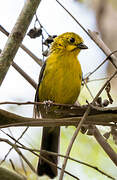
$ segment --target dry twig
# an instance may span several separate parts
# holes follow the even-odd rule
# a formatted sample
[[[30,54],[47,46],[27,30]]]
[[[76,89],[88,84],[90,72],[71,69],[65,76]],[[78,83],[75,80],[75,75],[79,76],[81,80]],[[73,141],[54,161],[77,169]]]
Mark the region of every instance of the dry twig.
[[[13,147],[11,147],[7,153],[4,157],[4,158],[0,163],[0,165],[5,161],[11,151],[12,151]],[[19,138],[16,140],[19,141],[21,139],[28,129],[28,127],[26,128],[25,129],[21,134]],[[0,130],[4,133],[5,133],[2,129]]]
[[[5,134],[13,140],[14,140],[17,147],[18,148],[19,148],[30,151],[32,153],[38,157],[40,157],[40,155],[39,155],[34,152],[39,152],[43,151],[45,153],[51,154],[56,156],[60,156],[61,157],[66,158],[66,156],[53,152],[42,150],[35,149],[29,148],[25,146],[21,143],[18,141],[13,137],[8,134],[7,134],[3,131]],[[92,168],[102,174],[114,180],[114,178],[106,173],[102,171],[98,168],[89,164],[75,159],[68,156],[67,158],[70,160],[74,161],[81,164],[89,167]],[[42,156],[41,155],[42,159],[48,162],[48,163],[52,163],[46,159]],[[66,171],[64,172],[66,173],[73,177],[74,176]],[[57,168],[61,170],[61,168],[57,167]],[[75,176],[74,178],[76,178]],[[17,145],[18,144],[20,145]]]
[[[36,172],[34,168],[30,162],[28,160],[17,147],[17,145],[12,143],[7,139],[3,138],[0,138],[1,143],[2,141],[5,142],[14,148],[17,153],[18,153],[21,158],[22,156],[22,158],[30,168],[35,174]]]

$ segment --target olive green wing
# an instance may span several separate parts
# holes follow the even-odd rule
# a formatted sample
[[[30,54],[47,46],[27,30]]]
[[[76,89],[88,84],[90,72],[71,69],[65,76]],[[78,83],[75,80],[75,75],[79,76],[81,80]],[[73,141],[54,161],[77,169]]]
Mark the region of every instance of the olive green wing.
[[[46,65],[46,61],[45,61],[42,67],[40,72],[38,85],[36,90],[35,99],[34,101],[37,102],[41,101],[39,99],[39,91],[40,83],[42,82],[45,69]],[[35,118],[40,116],[39,109],[39,105],[34,105],[34,116]]]

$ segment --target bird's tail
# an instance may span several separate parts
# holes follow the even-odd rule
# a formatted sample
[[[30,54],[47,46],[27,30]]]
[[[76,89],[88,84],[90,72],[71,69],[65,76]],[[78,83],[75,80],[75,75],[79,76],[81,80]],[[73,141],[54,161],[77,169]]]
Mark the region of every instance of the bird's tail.
[[[43,130],[42,141],[41,146],[41,150],[44,150],[52,152],[58,153],[59,145],[60,128],[61,127],[53,127],[55,128],[48,127],[44,127]],[[37,172],[39,176],[46,175],[50,177],[51,178],[53,178],[57,176],[57,167],[54,166],[50,164],[45,161],[40,157],[39,160],[37,170]],[[57,156],[48,154],[44,152],[40,152],[40,155],[47,159],[48,160],[56,165],[57,165],[58,161],[58,157]]]

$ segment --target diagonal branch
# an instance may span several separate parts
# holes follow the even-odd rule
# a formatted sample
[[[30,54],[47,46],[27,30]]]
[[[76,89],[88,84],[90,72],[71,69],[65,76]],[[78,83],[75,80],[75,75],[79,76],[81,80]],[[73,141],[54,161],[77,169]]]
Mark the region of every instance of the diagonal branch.
[[[36,90],[37,86],[37,83],[25,72],[13,61],[12,64],[13,67],[22,75],[24,79],[28,81]]]
[[[35,169],[34,168],[27,158],[23,155],[23,154],[19,149],[19,147],[18,149],[16,144],[14,144],[7,139],[1,138],[0,139],[1,143],[2,141],[7,143],[13,147],[14,149],[19,155],[27,164],[34,173],[36,173]]]
[[[15,69],[16,71],[20,73],[20,75],[22,75],[24,79],[28,81],[36,90],[37,86],[37,83],[25,72],[24,72],[13,60],[12,65]],[[0,51],[0,53],[1,53],[1,52]]]
[[[42,66],[43,63],[41,58],[40,60],[33,52],[32,52],[25,46],[22,44],[19,46],[32,58],[35,62],[41,66]],[[9,36],[8,30],[7,32],[6,29],[0,25],[0,31],[6,35],[7,36]]]
[[[5,46],[0,56],[0,85],[1,85],[11,64],[12,64],[13,59],[15,56],[22,41],[24,37],[32,19],[41,0],[35,0],[31,1],[27,0],[20,14],[18,19],[17,20],[16,24],[15,24],[13,29],[10,35],[9,36]]]
[[[93,32],[90,30],[87,31],[89,32],[91,39],[92,37],[92,39],[97,45],[105,54],[107,56],[109,56],[112,52],[111,51],[107,46],[102,40],[99,36],[99,34],[95,32]],[[113,65],[113,67],[114,65],[117,70],[117,58],[113,53],[109,59]]]
[[[117,167],[117,153],[115,153],[113,149],[111,147],[107,142],[105,139],[100,133],[98,129],[98,128],[95,127],[94,130],[94,136],[97,141],[101,146],[106,153],[107,153],[110,158],[114,163]]]

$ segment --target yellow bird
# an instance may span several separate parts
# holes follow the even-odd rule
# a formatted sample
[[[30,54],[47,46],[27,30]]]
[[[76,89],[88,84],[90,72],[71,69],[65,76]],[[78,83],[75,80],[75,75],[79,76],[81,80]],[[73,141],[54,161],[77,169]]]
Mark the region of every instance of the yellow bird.
[[[56,103],[67,104],[74,104],[76,101],[79,95],[81,86],[82,78],[82,73],[81,66],[77,58],[78,55],[81,49],[87,49],[88,47],[84,44],[83,43],[83,39],[78,35],[72,32],[67,32],[55,38],[54,41],[51,46],[50,53],[50,54],[46,60],[41,70],[40,74],[38,87],[36,92],[35,101],[41,101],[41,102],[50,100],[51,101]],[[60,127],[54,127],[56,128],[48,127],[44,127],[43,130],[42,141],[41,146],[41,150],[44,150],[52,152],[58,153],[59,141],[60,131]],[[57,167],[56,167],[40,158],[38,163],[37,172],[39,176],[46,175],[50,177],[51,178],[53,178],[57,176]],[[39,154],[57,166],[58,160],[57,156],[47,154],[47,153],[42,152]],[[40,113],[37,111],[42,111],[38,108],[36,108],[35,113],[36,114]],[[43,116],[43,112],[39,112],[42,114],[42,118]]]

